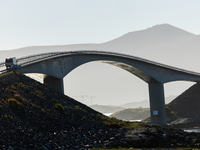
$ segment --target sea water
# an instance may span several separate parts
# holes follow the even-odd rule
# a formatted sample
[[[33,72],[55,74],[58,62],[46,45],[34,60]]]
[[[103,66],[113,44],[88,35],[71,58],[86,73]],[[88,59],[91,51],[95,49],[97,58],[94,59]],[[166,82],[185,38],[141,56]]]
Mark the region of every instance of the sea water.
[[[189,132],[192,133],[190,132],[200,133],[200,129],[188,129],[183,131],[188,132]]]
[[[114,113],[106,113],[103,115],[108,116],[109,116],[113,114]]]

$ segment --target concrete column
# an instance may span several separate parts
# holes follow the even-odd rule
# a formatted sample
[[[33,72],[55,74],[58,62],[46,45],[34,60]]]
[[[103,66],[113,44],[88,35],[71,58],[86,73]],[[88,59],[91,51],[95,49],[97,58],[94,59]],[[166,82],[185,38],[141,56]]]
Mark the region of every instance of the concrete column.
[[[166,116],[165,105],[164,90],[163,83],[161,83],[155,80],[154,80],[149,83],[149,89],[150,105],[151,122],[151,124],[164,125],[166,125]]]
[[[45,78],[43,80],[44,84],[56,90],[57,91],[58,91],[64,94],[63,77],[62,79],[61,79],[51,76],[45,76]]]

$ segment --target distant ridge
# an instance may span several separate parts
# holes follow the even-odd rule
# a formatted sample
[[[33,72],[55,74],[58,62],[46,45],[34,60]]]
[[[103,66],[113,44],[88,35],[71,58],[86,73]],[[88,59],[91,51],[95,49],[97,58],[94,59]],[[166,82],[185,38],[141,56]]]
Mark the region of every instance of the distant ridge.
[[[143,52],[147,52],[148,55],[148,53],[153,51],[152,47],[153,45],[154,50],[163,45],[168,46],[166,47],[177,45],[181,45],[193,38],[198,37],[200,37],[196,35],[188,32],[181,29],[168,24],[163,24],[159,25],[156,25],[152,27],[142,30],[130,32],[123,35],[122,36],[104,43],[94,44],[91,43],[87,44],[80,44],[60,45],[38,46],[32,46],[15,49],[12,50],[0,51],[0,62],[2,59],[3,61],[5,56],[9,56],[11,54],[17,57],[35,54],[40,53],[50,52],[57,51],[61,51],[82,50],[100,50],[111,51],[130,54],[135,55],[139,54]]]
[[[20,57],[35,54],[49,52],[65,51],[82,50],[98,50],[116,52],[128,54],[144,58],[158,62],[181,68],[188,70],[195,71],[193,66],[194,66],[192,62],[184,62],[188,58],[194,57],[192,61],[200,62],[198,58],[195,57],[199,55],[200,43],[200,35],[196,35],[173,26],[168,24],[162,24],[160,25],[156,25],[152,27],[142,30],[130,32],[122,36],[104,43],[94,44],[81,44],[61,45],[39,46],[34,46],[26,47],[10,50],[0,51],[0,61],[4,61],[5,57]],[[179,61],[177,63],[177,57]]]
[[[142,100],[144,101],[139,101],[131,102],[121,105],[121,107],[128,108],[139,108],[140,107],[145,108],[149,108],[150,107],[149,104],[149,100]],[[165,104],[167,104],[171,102],[172,100],[176,98],[176,96],[172,95],[165,97]]]
[[[118,42],[123,39],[125,41],[128,43],[128,42],[136,40],[137,41],[142,41],[149,40],[150,37],[150,40],[158,40],[158,41],[162,40],[164,41],[168,40],[172,40],[182,37],[180,38],[185,38],[187,39],[193,37],[197,36],[196,35],[181,29],[171,25],[167,24],[163,24],[161,25],[156,25],[152,27],[142,30],[130,32],[120,37],[110,41],[106,42],[107,43],[115,42],[118,41]]]
[[[6,57],[20,57],[35,54],[49,52],[67,51],[80,50],[95,50],[108,51],[122,53],[131,55],[143,58],[164,64],[180,68],[187,70],[196,72],[200,72],[200,66],[199,68],[200,60],[199,58],[200,54],[200,35],[196,35],[188,32],[181,29],[168,24],[161,24],[143,30],[131,32],[127,33],[122,36],[104,43],[88,44],[57,45],[53,46],[38,46],[26,47],[13,50],[5,51],[0,51],[0,62],[4,61]],[[141,99],[141,95],[140,92],[135,92],[133,95],[133,91],[139,90],[131,85],[137,85],[137,87],[141,87],[142,89],[146,89],[146,84],[141,83],[140,79],[130,76],[122,71],[118,70],[113,67],[106,70],[103,70],[107,67],[103,64],[94,63],[90,63],[86,69],[81,66],[75,74],[71,73],[73,77],[69,74],[65,82],[65,84],[68,79],[68,87],[76,87],[80,88],[78,95],[81,95],[82,89],[88,89],[92,87],[85,81],[89,81],[94,83],[96,82],[95,78],[92,82],[93,77],[97,77],[100,84],[107,83],[112,86],[107,91],[111,89],[116,93],[112,98],[112,99],[107,96],[98,95],[98,91],[93,92],[94,89],[86,91],[84,94],[94,95],[97,92],[95,100],[101,102],[101,104],[112,104],[118,102],[117,106],[122,99],[127,102],[134,101]],[[183,91],[189,86],[177,86],[172,85],[169,89],[175,96],[181,93],[179,91]],[[125,86],[120,90],[116,89],[123,86],[116,84],[123,82]],[[142,98],[146,99],[148,98],[148,93],[146,92]],[[71,96],[77,93],[67,93],[70,90],[66,90],[67,94]],[[102,91],[102,93],[106,93],[105,88],[100,88]],[[102,77],[102,72],[106,73],[106,75]],[[82,83],[75,82],[80,79]],[[97,87],[104,87],[104,85],[100,85]],[[94,73],[92,77],[91,78],[91,73]],[[117,95],[119,93],[124,96]],[[177,93],[173,92],[179,90]],[[172,95],[168,90],[166,93],[170,93]],[[83,71],[84,73],[84,80],[83,77]],[[81,71],[81,67],[84,68]],[[126,87],[126,91],[123,89]],[[75,92],[78,92],[77,88]],[[129,93],[130,88],[132,90]],[[69,80],[71,84],[69,85]],[[128,83],[133,83],[129,85]],[[109,103],[109,101],[113,101]]]
[[[168,24],[163,24],[159,25],[156,25],[152,27],[142,30],[130,32],[123,35],[122,36],[104,43],[94,44],[81,44],[61,45],[39,46],[33,46],[4,51],[0,51],[0,61],[4,61],[5,57],[13,57],[11,56],[20,57],[35,54],[49,52],[65,51],[82,50],[98,50],[116,52],[128,54],[144,58],[173,66],[175,66],[189,70],[190,70],[191,64],[189,63],[185,64],[185,60],[187,57],[196,56],[199,54],[200,42],[200,35],[196,35],[188,32],[181,29]],[[177,57],[180,60],[177,63]],[[194,58],[195,62],[197,58]]]
[[[134,53],[139,54],[144,51],[148,53],[147,54],[151,51],[156,51],[153,49],[161,48],[164,46],[171,47],[171,45],[173,46],[181,44],[185,44],[188,40],[197,36],[193,34],[173,26],[168,24],[161,24],[163,25],[159,25],[153,26],[153,27],[138,31],[130,32],[120,37],[105,43],[104,44],[111,49],[116,49],[117,51],[127,49],[128,47],[129,51],[134,51]],[[162,48],[158,50],[162,51]],[[128,50],[124,51],[127,52],[127,51]]]

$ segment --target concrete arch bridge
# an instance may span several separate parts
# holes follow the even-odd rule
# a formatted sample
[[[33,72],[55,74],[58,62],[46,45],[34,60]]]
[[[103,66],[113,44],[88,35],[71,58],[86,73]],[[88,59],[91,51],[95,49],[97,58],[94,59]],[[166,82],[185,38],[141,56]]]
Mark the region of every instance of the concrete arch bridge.
[[[148,84],[149,89],[151,122],[152,124],[165,125],[166,123],[165,101],[164,96],[164,83],[175,81],[180,81],[180,80],[197,82],[200,81],[200,74],[169,66],[133,56],[122,54],[110,52],[98,51],[70,51],[66,52],[61,52],[49,53],[34,55],[26,57],[20,58],[18,63],[21,64],[22,67],[15,70],[23,74],[32,73],[37,73],[44,74],[43,78],[44,84],[49,86],[63,93],[64,93],[63,78],[70,72],[77,67],[83,64],[94,61],[98,61],[104,63],[110,64],[121,68],[131,73],[141,79]]]

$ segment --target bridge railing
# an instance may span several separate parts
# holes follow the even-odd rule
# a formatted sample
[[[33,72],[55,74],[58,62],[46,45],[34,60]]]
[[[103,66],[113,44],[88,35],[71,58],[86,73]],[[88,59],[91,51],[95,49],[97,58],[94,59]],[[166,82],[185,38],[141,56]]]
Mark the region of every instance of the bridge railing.
[[[80,55],[80,53],[84,54],[88,53],[89,54],[101,54],[106,55],[117,56],[127,58],[136,60],[141,61],[155,65],[162,67],[163,67],[174,70],[190,74],[192,74],[200,76],[200,73],[195,72],[186,70],[184,69],[179,68],[171,66],[156,62],[142,58],[126,54],[117,53],[113,52],[103,51],[80,51],[82,52],[78,51],[74,51],[71,53],[78,52]]]
[[[163,67],[174,70],[187,73],[196,75],[200,76],[200,73],[195,72],[186,70],[184,69],[179,68],[171,66],[156,62],[146,59],[134,56],[131,55],[118,53],[105,51],[73,51],[69,53],[74,54],[96,54],[94,53],[99,54],[106,55],[115,56],[127,58],[136,60],[141,61],[155,65],[162,67]]]

